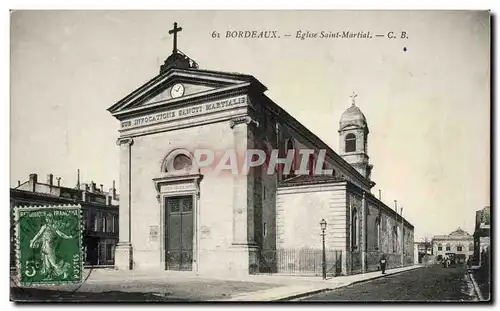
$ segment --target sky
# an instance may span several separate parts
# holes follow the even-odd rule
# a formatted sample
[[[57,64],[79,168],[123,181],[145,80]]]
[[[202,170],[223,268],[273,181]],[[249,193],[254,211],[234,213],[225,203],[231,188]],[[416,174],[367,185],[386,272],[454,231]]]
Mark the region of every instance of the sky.
[[[403,214],[415,227],[415,241],[437,234],[447,234],[460,227],[473,234],[475,211],[490,204],[490,35],[488,12],[472,11],[138,11],[16,11],[11,14],[10,84],[10,187],[27,180],[30,173],[37,173],[43,182],[48,172],[62,178],[60,184],[71,187],[76,184],[77,169],[81,170],[81,182],[94,181],[107,189],[119,175],[118,121],[105,110],[159,73],[160,66],[171,53],[172,39],[168,32],[175,21],[183,28],[178,39],[179,49],[192,58],[204,69],[251,74],[268,87],[267,95],[334,149],[338,150],[338,129],[340,116],[351,104],[351,92],[357,92],[356,104],[366,116],[369,125],[368,152],[373,166],[372,179],[377,183],[372,192],[382,191],[382,201],[392,207],[395,199],[404,208]],[[297,39],[295,33],[299,32],[341,31],[381,33],[386,36],[369,39]],[[226,31],[275,30],[282,36],[278,39],[225,38]],[[399,37],[391,40],[385,35],[391,30]],[[220,38],[212,38],[213,31],[220,32]],[[406,38],[399,38],[404,30]]]

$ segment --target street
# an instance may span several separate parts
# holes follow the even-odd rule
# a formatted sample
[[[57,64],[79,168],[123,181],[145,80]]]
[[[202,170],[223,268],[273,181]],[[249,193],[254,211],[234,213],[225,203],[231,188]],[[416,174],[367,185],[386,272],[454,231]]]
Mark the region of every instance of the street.
[[[318,301],[469,301],[474,299],[474,292],[472,283],[466,274],[466,270],[463,264],[448,268],[443,268],[440,264],[428,267],[412,270],[391,276],[380,278],[331,291],[302,299],[300,300],[305,302]]]
[[[320,294],[290,300],[304,302],[337,301],[355,302],[360,301],[470,301],[477,300],[473,285],[464,266],[460,265],[444,268],[440,265],[433,266],[395,269],[388,271],[388,275],[382,277],[379,272],[346,276],[330,279],[326,282],[316,278],[300,278],[272,276],[255,276],[244,279],[216,279],[167,273],[163,275],[136,275],[119,271],[103,272],[96,271],[89,281],[85,281],[80,285],[60,285],[25,287],[11,286],[11,299],[15,301],[45,302],[54,301],[79,301],[90,302],[119,301],[138,302],[157,301],[183,301],[187,302],[204,301],[217,301],[233,299],[237,301],[284,301],[299,294],[324,289],[329,290]],[[341,286],[353,282],[361,282],[334,290],[335,286]]]

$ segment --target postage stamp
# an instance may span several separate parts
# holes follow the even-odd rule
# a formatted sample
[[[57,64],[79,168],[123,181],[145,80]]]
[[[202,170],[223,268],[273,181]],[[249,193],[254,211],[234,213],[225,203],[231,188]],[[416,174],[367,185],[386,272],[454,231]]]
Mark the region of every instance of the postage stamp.
[[[31,207],[15,207],[16,223],[17,263],[18,275],[18,282],[23,286],[28,286],[42,284],[55,284],[78,283],[82,280],[83,257],[82,252],[82,236],[81,205],[58,205],[57,206]]]

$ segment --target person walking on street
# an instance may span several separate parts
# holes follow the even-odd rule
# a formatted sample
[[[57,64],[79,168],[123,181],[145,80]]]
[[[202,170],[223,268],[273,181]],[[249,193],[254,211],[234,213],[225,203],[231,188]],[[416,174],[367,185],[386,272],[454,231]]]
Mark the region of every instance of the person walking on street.
[[[385,275],[386,265],[386,259],[385,254],[382,254],[382,255],[379,262],[380,263],[380,267],[383,275],[384,273]]]

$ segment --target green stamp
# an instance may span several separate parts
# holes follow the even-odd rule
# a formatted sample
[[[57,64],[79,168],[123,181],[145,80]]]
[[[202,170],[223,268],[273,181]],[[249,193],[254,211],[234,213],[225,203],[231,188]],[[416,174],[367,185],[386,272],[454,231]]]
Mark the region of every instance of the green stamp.
[[[66,205],[68,206],[26,207],[16,207],[16,215],[17,227],[16,234],[18,275],[21,285],[26,286],[40,284],[54,284],[77,283],[81,282],[82,278],[83,259],[82,252],[82,234],[81,207],[77,205]]]

